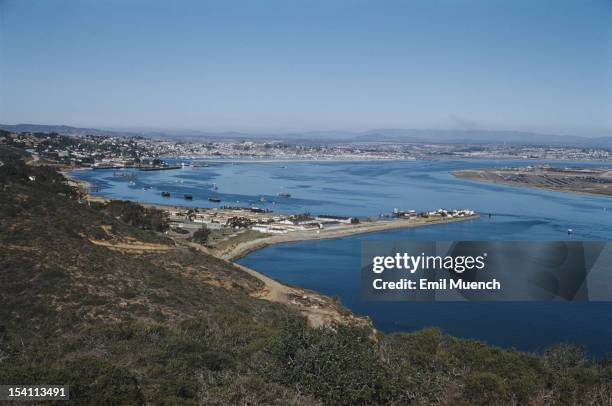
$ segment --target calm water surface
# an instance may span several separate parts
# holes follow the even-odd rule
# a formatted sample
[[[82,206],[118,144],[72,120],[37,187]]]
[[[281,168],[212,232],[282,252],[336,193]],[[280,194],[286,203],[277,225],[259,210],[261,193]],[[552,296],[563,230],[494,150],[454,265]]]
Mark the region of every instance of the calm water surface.
[[[449,172],[457,169],[532,165],[544,162],[522,161],[419,161],[320,163],[217,163],[206,167],[154,172],[122,171],[77,171],[75,175],[92,183],[104,196],[145,202],[210,207],[221,205],[259,206],[286,213],[300,212],[374,217],[391,212],[393,208],[423,210],[438,208],[469,208],[484,213],[492,213],[492,217],[484,216],[479,220],[413,229],[408,229],[321,241],[310,241],[277,245],[252,253],[238,262],[282,281],[336,296],[354,312],[370,316],[378,328],[386,332],[411,330],[436,325],[452,335],[481,339],[496,345],[538,351],[553,343],[572,342],[584,345],[594,356],[612,352],[612,303],[436,303],[366,302],[359,299],[361,240],[431,239],[436,240],[559,240],[568,238],[566,229],[574,229],[573,240],[609,240],[612,235],[612,198],[592,196],[488,184],[454,178]],[[555,166],[612,166],[608,164],[560,163]],[[208,202],[210,196],[220,197],[223,201],[219,204]],[[195,199],[190,202],[182,199],[183,193],[191,193]],[[291,192],[292,198],[278,198],[278,192]],[[160,191],[169,191],[173,197],[163,198]],[[138,177],[119,176],[121,172],[132,173]]]

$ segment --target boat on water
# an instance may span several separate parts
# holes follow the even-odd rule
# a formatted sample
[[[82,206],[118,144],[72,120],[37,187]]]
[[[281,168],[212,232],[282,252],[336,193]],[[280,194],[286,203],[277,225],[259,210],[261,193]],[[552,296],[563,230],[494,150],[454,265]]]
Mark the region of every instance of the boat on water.
[[[287,198],[291,197],[291,194],[287,192],[282,192],[278,193],[279,198],[280,197],[284,197]]]
[[[221,199],[220,198],[210,197],[207,199],[211,202],[213,202],[217,203],[221,202]]]
[[[184,198],[187,200],[192,200],[193,198],[192,194],[184,194]]]
[[[164,197],[170,197],[170,192],[163,191],[162,193],[161,191],[161,196]]]

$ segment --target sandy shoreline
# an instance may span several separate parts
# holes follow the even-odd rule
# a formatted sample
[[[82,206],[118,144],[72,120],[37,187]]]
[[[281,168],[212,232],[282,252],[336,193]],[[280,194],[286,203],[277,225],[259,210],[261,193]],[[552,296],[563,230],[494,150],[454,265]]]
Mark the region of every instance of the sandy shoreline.
[[[463,221],[478,219],[479,215],[456,218],[443,218],[408,220],[401,219],[395,220],[382,220],[352,225],[340,226],[327,229],[319,230],[296,231],[286,234],[280,234],[240,243],[220,251],[211,250],[215,255],[227,260],[234,261],[247,255],[252,252],[274,244],[313,240],[333,239],[362,234],[378,232],[406,228],[412,228]]]
[[[89,191],[92,186],[89,182],[75,177],[71,175],[71,172],[80,169],[71,169],[67,170],[61,170],[59,171],[68,181],[70,185],[78,188],[83,194],[85,199],[92,202],[105,203],[111,200],[105,197],[91,194]]]

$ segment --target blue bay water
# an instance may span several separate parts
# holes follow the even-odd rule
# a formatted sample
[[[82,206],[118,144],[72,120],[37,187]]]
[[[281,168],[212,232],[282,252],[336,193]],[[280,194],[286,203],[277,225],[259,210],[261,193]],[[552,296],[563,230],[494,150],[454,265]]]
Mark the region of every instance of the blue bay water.
[[[252,253],[238,262],[281,281],[339,297],[342,303],[356,313],[369,316],[377,327],[385,332],[408,331],[429,326],[436,326],[453,335],[480,339],[495,345],[538,351],[553,343],[570,342],[584,345],[594,356],[612,352],[612,303],[552,303],[465,303],[365,302],[360,299],[360,245],[363,240],[559,240],[568,238],[567,229],[574,229],[573,240],[609,240],[612,233],[612,198],[488,184],[454,178],[450,172],[459,169],[542,164],[534,161],[440,160],[433,161],[351,162],[215,163],[207,167],[154,172],[132,172],[138,177],[131,183],[111,170],[77,171],[73,174],[99,187],[99,193],[111,197],[145,202],[207,207],[222,205],[259,206],[286,213],[303,212],[371,217],[391,212],[393,208],[423,210],[439,208],[469,208],[485,214],[479,220],[369,234],[338,239],[279,244]],[[612,164],[556,162],[555,166],[612,166]],[[292,198],[277,197],[278,192],[291,192]],[[182,198],[184,193],[191,193],[195,200],[187,201]],[[212,196],[221,198],[219,205],[207,201]],[[171,198],[160,197],[161,191],[171,192]]]

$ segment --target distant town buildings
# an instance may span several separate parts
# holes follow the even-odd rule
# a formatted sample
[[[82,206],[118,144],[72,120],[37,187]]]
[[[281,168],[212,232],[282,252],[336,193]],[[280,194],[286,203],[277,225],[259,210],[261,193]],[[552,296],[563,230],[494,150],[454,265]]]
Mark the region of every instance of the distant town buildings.
[[[531,159],[562,160],[612,160],[612,151],[604,148],[584,148],[553,146],[488,144],[405,143],[395,142],[354,142],[318,143],[313,141],[305,142],[289,142],[285,140],[216,140],[193,142],[180,142],[139,137],[95,136],[91,135],[79,136],[50,133],[12,133],[0,131],[0,144],[12,144],[28,150],[44,159],[67,165],[100,168],[110,167],[160,165],[164,159],[169,157],[182,159],[196,166],[205,166],[206,163],[196,159],[257,159],[282,160],[400,160],[443,158]]]

